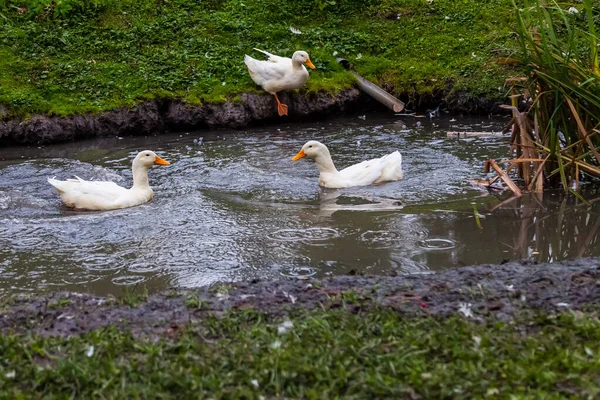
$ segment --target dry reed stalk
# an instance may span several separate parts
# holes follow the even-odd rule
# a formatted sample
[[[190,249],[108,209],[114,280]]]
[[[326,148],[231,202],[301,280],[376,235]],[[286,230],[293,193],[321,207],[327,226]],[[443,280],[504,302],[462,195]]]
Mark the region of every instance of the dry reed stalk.
[[[488,159],[485,163],[484,168],[487,174],[490,170],[490,166],[495,170],[498,175],[506,184],[513,193],[517,196],[521,196],[522,194],[521,190],[518,187],[507,174],[506,172],[502,170],[494,160]]]

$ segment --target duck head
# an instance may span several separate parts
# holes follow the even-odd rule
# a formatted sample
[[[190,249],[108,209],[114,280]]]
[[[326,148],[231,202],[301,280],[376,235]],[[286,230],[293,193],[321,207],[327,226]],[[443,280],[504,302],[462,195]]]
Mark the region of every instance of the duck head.
[[[304,144],[300,151],[292,159],[292,161],[296,161],[302,158],[307,157],[316,160],[320,158],[330,158],[330,154],[329,151],[325,145],[317,141],[311,140]]]
[[[292,62],[300,65],[305,64],[309,67],[309,68],[314,69],[316,68],[311,61],[307,52],[303,51],[297,51],[293,54],[292,58]]]
[[[134,165],[139,165],[149,169],[153,165],[169,165],[170,163],[160,157],[152,151],[148,150],[145,150],[138,153],[133,162]]]

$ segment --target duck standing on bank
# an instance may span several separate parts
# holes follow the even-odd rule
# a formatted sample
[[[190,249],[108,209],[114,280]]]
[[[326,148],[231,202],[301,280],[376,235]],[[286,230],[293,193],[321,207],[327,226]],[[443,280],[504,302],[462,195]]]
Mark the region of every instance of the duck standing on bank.
[[[307,82],[309,75],[307,70],[304,65],[305,64],[312,69],[316,69],[312,63],[307,52],[303,51],[296,51],[291,58],[277,56],[262,50],[254,48],[270,58],[266,61],[257,60],[245,54],[244,61],[248,68],[250,76],[256,84],[261,86],[267,92],[275,96],[277,103],[279,116],[288,115],[288,106],[281,103],[276,93],[283,90],[289,90],[301,88]]]
[[[306,157],[314,159],[317,166],[320,172],[319,181],[319,185],[328,188],[343,188],[357,186],[363,186],[390,181],[396,181],[403,178],[402,163],[402,157],[400,153],[396,151],[383,157],[369,160],[353,165],[342,170],[338,171],[334,165],[328,148],[324,144],[313,140],[306,143],[298,153],[292,160],[293,161]]]
[[[169,165],[170,163],[149,150],[145,150],[137,154],[132,164],[133,180],[133,186],[129,189],[120,186],[113,182],[105,181],[87,181],[78,177],[64,181],[49,178],[48,182],[57,189],[63,202],[68,206],[78,209],[93,210],[112,210],[136,206],[150,201],[153,196],[153,191],[149,185],[148,174],[149,168],[154,165]]]

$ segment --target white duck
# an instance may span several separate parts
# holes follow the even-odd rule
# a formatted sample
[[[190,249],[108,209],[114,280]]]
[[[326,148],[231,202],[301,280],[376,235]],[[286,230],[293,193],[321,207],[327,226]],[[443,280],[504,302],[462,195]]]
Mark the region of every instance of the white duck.
[[[310,69],[316,69],[312,63],[307,52],[303,51],[296,51],[291,58],[277,56],[262,50],[254,48],[269,57],[268,61],[259,61],[245,54],[244,61],[248,68],[250,76],[256,84],[262,86],[265,91],[275,96],[278,107],[278,114],[281,116],[289,114],[287,105],[281,103],[276,93],[283,90],[290,90],[300,88],[307,82],[309,75],[307,70],[304,66],[305,63]]]
[[[147,202],[153,198],[153,192],[148,181],[148,170],[153,165],[169,165],[170,163],[149,150],[145,150],[137,154],[132,164],[133,180],[133,186],[129,189],[120,186],[113,182],[107,181],[87,181],[77,177],[63,182],[49,177],[48,182],[57,189],[63,202],[70,207],[89,210],[109,210],[125,208],[139,205]]]
[[[339,171],[334,166],[329,150],[324,144],[314,140],[306,143],[298,153],[291,161],[295,161],[305,157],[314,159],[317,166],[320,172],[319,181],[319,185],[329,188],[342,188],[356,186],[364,186],[383,182],[399,180],[403,178],[402,163],[402,155],[397,151],[380,158],[373,159],[356,164]]]

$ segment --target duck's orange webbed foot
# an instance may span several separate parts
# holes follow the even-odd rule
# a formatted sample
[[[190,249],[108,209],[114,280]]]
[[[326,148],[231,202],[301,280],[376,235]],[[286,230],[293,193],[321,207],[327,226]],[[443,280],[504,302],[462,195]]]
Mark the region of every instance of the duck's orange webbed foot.
[[[275,98],[277,102],[278,108],[278,112],[279,116],[289,115],[288,114],[288,107],[286,104],[282,104],[278,98],[277,94],[274,94]]]
[[[288,106],[285,104],[279,104],[278,107],[278,112],[279,116],[289,115],[288,114]]]

